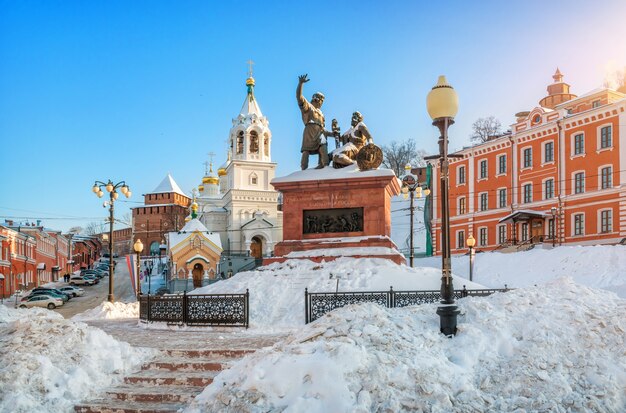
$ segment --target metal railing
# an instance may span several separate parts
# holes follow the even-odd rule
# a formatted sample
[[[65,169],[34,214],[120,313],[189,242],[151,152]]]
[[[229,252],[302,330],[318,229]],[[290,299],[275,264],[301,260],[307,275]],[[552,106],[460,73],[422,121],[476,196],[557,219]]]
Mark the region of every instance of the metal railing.
[[[310,293],[305,287],[305,323],[307,324],[319,318],[328,312],[347,305],[365,302],[372,302],[390,308],[396,308],[427,303],[435,303],[441,301],[440,290],[410,291],[394,291],[391,286],[389,291],[345,292]],[[506,285],[504,289],[479,289],[469,290],[464,287],[462,290],[454,290],[453,294],[455,299],[458,299],[470,296],[488,296],[497,292],[505,292],[510,291]]]
[[[154,322],[164,322],[170,324],[183,324],[195,326],[215,326],[242,327],[249,328],[249,293],[247,289],[244,294],[213,294],[193,295],[185,293],[181,295],[166,295],[162,296],[146,295],[141,295],[139,300],[140,304],[139,315],[140,321],[145,323]]]

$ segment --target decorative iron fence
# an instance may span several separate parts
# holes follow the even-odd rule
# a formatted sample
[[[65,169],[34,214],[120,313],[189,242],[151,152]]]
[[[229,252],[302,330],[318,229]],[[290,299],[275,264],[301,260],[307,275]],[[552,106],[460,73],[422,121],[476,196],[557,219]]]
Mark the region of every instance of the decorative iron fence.
[[[140,296],[140,307],[139,316],[141,321],[145,323],[152,322],[165,322],[169,324],[182,324],[198,326],[215,326],[244,327],[249,328],[249,293],[247,289],[245,294],[227,294],[189,295],[185,291],[184,295],[167,295],[163,296],[145,295]]]
[[[357,292],[347,292],[309,293],[305,287],[305,323],[309,323],[319,318],[328,312],[347,305],[364,302],[373,302],[389,308],[396,308],[427,303],[435,303],[441,300],[440,291],[436,290],[418,291],[394,291],[392,286],[389,291]],[[467,290],[465,287],[461,290],[454,290],[454,298],[457,299],[470,296],[487,296],[497,292],[505,292],[509,290],[505,284],[505,289],[481,289]]]

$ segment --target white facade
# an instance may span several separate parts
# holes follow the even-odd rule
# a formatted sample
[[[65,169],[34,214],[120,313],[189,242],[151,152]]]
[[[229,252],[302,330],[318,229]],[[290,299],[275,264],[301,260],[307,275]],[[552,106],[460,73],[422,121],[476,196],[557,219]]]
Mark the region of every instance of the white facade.
[[[229,133],[228,161],[218,170],[219,182],[211,173],[203,179],[203,190],[197,201],[199,206],[198,213],[201,222],[211,231],[220,233],[223,249],[228,252],[239,253],[250,251],[255,256],[271,256],[275,244],[282,240],[282,212],[278,211],[279,193],[273,189],[270,183],[275,176],[276,163],[271,162],[271,142],[272,136],[267,118],[263,115],[254,95],[254,79],[250,77],[246,82],[248,90],[243,106],[239,114],[232,122],[232,127]]]

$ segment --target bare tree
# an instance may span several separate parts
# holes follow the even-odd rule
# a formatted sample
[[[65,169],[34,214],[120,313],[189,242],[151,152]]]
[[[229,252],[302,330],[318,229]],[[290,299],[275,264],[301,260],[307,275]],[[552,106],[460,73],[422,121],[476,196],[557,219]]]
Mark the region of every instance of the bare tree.
[[[473,142],[482,143],[488,141],[492,137],[497,136],[501,134],[501,125],[500,121],[493,116],[489,116],[485,118],[480,118],[475,121],[472,125],[472,134],[470,137]]]
[[[81,233],[83,230],[83,228],[79,226],[73,226],[75,227],[71,227],[68,231],[68,234],[76,235]]]
[[[105,232],[105,223],[103,222],[91,222],[89,223],[88,223],[84,230],[84,234],[90,236],[92,236],[100,234],[104,232]]]
[[[388,145],[382,145],[383,157],[383,166],[393,170],[396,174],[396,176],[401,176],[405,173],[404,169],[406,164],[410,163],[412,167],[423,166],[425,165],[424,158],[426,151],[421,149],[417,149],[416,140],[408,139],[401,142],[393,141]]]
[[[613,89],[621,91],[626,91],[626,66],[620,69],[611,69],[605,76],[603,84],[604,87]]]

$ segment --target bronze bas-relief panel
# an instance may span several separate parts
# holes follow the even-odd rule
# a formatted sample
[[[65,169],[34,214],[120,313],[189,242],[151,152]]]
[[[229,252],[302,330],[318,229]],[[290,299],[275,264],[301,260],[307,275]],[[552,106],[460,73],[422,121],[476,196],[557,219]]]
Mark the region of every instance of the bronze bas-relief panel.
[[[357,208],[339,208],[333,209],[303,210],[303,234],[335,233],[350,232],[363,232],[363,207]]]

